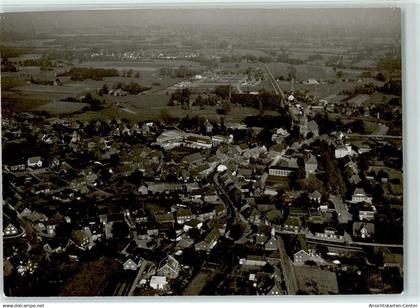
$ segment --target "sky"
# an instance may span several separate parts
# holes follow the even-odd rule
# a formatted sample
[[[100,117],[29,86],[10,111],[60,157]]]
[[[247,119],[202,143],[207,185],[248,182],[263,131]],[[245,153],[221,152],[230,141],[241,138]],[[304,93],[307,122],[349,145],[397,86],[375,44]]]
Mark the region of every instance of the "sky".
[[[230,8],[206,9],[173,9],[161,8],[159,9],[113,10],[91,11],[93,10],[79,11],[44,12],[14,13],[5,13],[2,17],[2,27],[4,31],[17,30],[24,30],[29,28],[40,29],[47,27],[85,27],[158,25],[193,25],[197,24],[227,26],[240,25],[280,27],[284,26],[297,27],[326,26],[332,28],[345,28],[349,29],[387,31],[391,32],[400,30],[400,9],[380,8],[314,9],[298,9],[294,8],[274,9],[248,8],[250,9]]]

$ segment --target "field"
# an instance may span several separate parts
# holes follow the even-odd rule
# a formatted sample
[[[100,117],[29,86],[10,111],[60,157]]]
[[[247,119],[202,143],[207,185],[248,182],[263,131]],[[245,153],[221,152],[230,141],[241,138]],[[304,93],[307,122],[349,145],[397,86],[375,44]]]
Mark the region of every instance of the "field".
[[[70,102],[62,101],[58,101],[56,102],[50,102],[45,104],[38,107],[37,108],[38,111],[45,111],[49,113],[54,115],[61,114],[66,114],[76,112],[81,110],[88,105],[84,103]]]

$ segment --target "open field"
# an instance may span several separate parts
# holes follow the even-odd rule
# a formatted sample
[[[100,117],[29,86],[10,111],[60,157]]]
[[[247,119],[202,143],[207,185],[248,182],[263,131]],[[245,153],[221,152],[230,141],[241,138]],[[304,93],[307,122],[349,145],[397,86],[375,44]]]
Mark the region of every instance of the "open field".
[[[114,68],[120,70],[125,70],[132,69],[135,71],[150,71],[154,72],[161,68],[165,67],[169,67],[176,68],[180,66],[184,66],[193,69],[198,69],[203,68],[196,62],[185,60],[174,60],[152,59],[147,60],[125,61],[95,61],[83,62],[79,64],[75,64],[75,66],[82,67],[110,68]]]
[[[75,96],[80,95],[84,92],[89,92],[98,89],[102,83],[93,81],[91,82],[77,82],[67,83],[61,86],[44,85],[30,84],[26,84],[18,87],[12,88],[12,90],[20,93],[27,94],[32,94],[33,92],[37,92],[44,93],[48,95],[49,93],[56,94],[60,94],[71,95]]]
[[[49,113],[54,115],[61,114],[66,114],[76,112],[82,110],[84,107],[89,106],[85,103],[70,102],[62,101],[58,101],[56,102],[50,102],[45,104],[38,107],[37,106],[37,110],[41,111],[45,111]]]

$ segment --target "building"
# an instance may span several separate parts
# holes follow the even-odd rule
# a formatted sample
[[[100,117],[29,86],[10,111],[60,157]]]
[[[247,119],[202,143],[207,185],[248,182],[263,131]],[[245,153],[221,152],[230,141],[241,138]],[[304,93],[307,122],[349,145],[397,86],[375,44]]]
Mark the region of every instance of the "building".
[[[165,276],[152,276],[150,280],[150,286],[152,289],[159,290],[164,290],[166,287],[168,282]]]
[[[375,206],[368,203],[359,203],[358,206],[359,219],[362,221],[373,221],[376,212],[376,208]]]
[[[318,166],[317,160],[315,156],[312,154],[311,153],[307,159],[305,159],[305,173],[307,178],[309,175],[309,174],[313,173],[317,170]]]
[[[219,231],[216,229],[212,229],[207,235],[204,240],[200,242],[195,245],[195,250],[200,251],[210,251],[216,245],[220,235]]]
[[[244,266],[253,266],[262,267],[266,265],[267,263],[266,259],[264,257],[260,256],[252,255],[248,255],[247,258],[243,258],[239,260],[239,264],[240,264]]]
[[[177,277],[181,269],[181,265],[180,264],[173,256],[169,255],[166,259],[161,262],[159,267],[157,271],[158,276],[163,276],[169,279],[172,279]]]
[[[323,232],[315,232],[315,237],[326,240],[340,241],[344,241],[344,234],[340,234],[335,228],[331,227],[326,227]]]
[[[194,134],[189,134],[185,137],[184,141],[184,145],[191,148],[202,149],[208,149],[212,148],[213,145],[211,137]]]
[[[350,200],[354,203],[364,202],[371,203],[372,201],[372,197],[368,196],[364,190],[363,188],[356,188],[352,196],[352,200]]]
[[[125,270],[137,270],[140,266],[142,262],[140,258],[128,258],[123,264],[124,271]]]
[[[40,156],[34,156],[36,157],[32,157],[28,158],[27,163],[28,167],[34,167],[41,168],[43,164]]]
[[[277,163],[277,164],[269,168],[269,175],[274,176],[283,177],[287,177],[294,172],[298,170],[297,161],[293,159],[289,159],[285,158],[286,159],[280,159]]]
[[[297,233],[300,231],[301,225],[299,218],[289,216],[283,224],[283,230],[289,232]]]
[[[335,158],[337,158],[337,159],[345,157],[352,154],[352,149],[351,145],[347,144],[345,145],[338,145],[335,150]]]
[[[320,203],[321,201],[322,196],[320,192],[316,190],[310,194],[309,195],[309,199],[314,202]]]
[[[297,265],[301,265],[308,261],[312,261],[318,263],[316,264],[321,264],[325,263],[325,260],[318,254],[313,249],[309,249],[305,248],[298,251],[293,255],[293,263]]]
[[[176,214],[176,219],[178,224],[184,224],[184,223],[193,219],[194,219],[195,216],[193,214],[190,209],[186,209],[182,208],[178,210]]]
[[[19,229],[14,225],[15,224],[9,223],[4,230],[3,233],[5,237],[17,235],[19,233]]]
[[[353,225],[352,230],[353,228],[353,236],[354,238],[363,239],[369,239],[373,238],[374,234],[374,227],[375,227],[373,223],[359,222],[354,222]]]

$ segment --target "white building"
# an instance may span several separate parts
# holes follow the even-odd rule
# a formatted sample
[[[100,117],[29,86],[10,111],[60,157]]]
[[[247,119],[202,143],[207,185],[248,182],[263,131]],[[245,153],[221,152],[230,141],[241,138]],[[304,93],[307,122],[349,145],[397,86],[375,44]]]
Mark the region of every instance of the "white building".
[[[156,290],[164,290],[167,285],[167,280],[165,276],[152,276],[150,280],[150,287]]]

